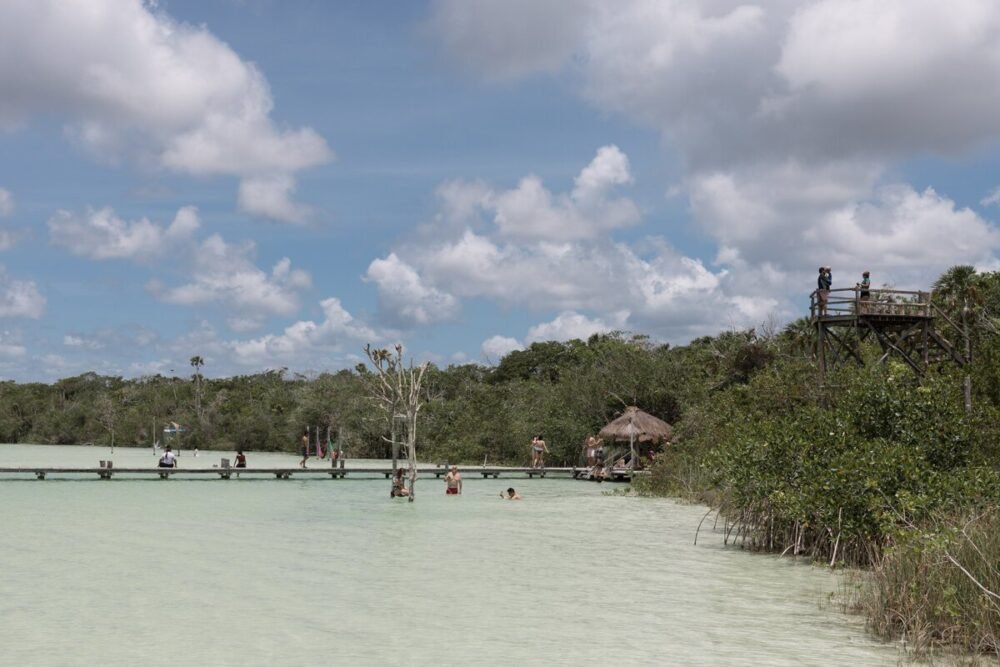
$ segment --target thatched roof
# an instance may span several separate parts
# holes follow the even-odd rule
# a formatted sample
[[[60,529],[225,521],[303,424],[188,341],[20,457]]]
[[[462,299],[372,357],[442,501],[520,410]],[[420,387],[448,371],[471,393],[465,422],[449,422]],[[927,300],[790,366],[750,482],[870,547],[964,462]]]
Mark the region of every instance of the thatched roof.
[[[632,436],[636,442],[656,442],[667,441],[671,439],[673,430],[671,425],[633,406],[629,406],[622,415],[602,428],[598,435],[607,440],[629,441]]]

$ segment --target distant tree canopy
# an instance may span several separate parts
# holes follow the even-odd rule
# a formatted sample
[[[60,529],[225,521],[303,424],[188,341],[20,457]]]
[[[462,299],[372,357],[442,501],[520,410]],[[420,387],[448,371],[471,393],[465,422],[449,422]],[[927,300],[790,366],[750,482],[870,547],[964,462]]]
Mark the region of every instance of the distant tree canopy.
[[[427,398],[418,435],[418,452],[423,460],[506,463],[525,463],[532,434],[542,432],[553,453],[551,463],[577,464],[584,440],[632,404],[676,426],[682,435],[707,426],[706,414],[719,414],[726,396],[737,396],[752,385],[757,399],[778,411],[817,402],[811,378],[811,330],[807,320],[797,320],[779,332],[729,331],[676,347],[653,343],[649,338],[621,332],[594,335],[585,340],[537,342],[505,356],[495,367],[470,364],[428,368],[424,382]],[[168,421],[178,422],[191,429],[182,436],[182,445],[203,448],[295,451],[303,427],[312,425],[339,442],[350,457],[388,456],[386,421],[369,399],[370,370],[364,366],[308,377],[280,370],[213,380],[200,373],[207,360],[193,353],[191,378],[152,376],[130,379],[86,373],[49,384],[0,382],[0,441],[13,442],[110,444],[112,430],[117,444],[150,445]],[[950,313],[966,304],[970,326],[976,327],[973,381],[979,398],[989,404],[1000,404],[1000,344],[993,332],[1000,322],[1000,273],[976,273],[971,267],[954,267],[937,281],[941,305]]]

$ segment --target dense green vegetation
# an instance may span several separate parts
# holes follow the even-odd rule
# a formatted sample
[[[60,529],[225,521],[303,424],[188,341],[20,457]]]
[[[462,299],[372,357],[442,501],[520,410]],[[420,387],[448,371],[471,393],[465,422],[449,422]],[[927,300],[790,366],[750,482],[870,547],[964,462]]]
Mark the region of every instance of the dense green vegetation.
[[[973,363],[964,369],[946,360],[921,377],[899,361],[876,362],[881,353],[870,343],[857,347],[869,364],[837,366],[821,385],[813,362],[810,323],[801,319],[782,329],[727,332],[675,348],[626,334],[596,335],[585,341],[536,343],[489,368],[473,364],[429,369],[424,380],[428,399],[419,423],[418,448],[422,460],[526,464],[531,435],[541,431],[553,453],[550,464],[579,464],[583,440],[632,404],[676,426],[676,441],[660,455],[641,491],[706,502],[718,510],[728,537],[748,548],[871,568],[871,584],[858,599],[875,631],[886,636],[906,635],[919,649],[950,640],[972,649],[1000,651],[998,505],[1000,487],[1000,274],[978,274],[970,267],[954,267],[936,282],[935,301],[945,310],[938,326],[950,341],[968,340]],[[51,384],[0,384],[0,441],[52,443],[147,443],[167,420],[190,426],[186,447],[292,451],[304,425],[328,429],[349,457],[388,456],[386,417],[370,399],[373,375],[364,367],[311,377],[277,372],[223,379],[201,377],[202,358],[194,357],[192,379],[149,377],[131,380],[86,374]]]

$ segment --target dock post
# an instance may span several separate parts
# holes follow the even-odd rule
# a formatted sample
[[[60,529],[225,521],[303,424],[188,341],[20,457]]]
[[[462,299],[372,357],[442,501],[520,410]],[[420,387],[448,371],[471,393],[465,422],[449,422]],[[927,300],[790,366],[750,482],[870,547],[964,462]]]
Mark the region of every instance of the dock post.
[[[36,479],[41,480],[45,480],[47,474],[43,471],[36,471]]]

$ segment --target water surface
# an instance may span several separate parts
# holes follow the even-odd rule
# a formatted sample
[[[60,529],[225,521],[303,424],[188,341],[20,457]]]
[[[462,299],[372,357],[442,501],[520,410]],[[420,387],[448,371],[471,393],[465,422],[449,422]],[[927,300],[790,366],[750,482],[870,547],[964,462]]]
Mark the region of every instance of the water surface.
[[[704,509],[662,500],[605,495],[612,486],[558,479],[467,479],[462,497],[445,497],[442,481],[420,478],[416,503],[390,499],[385,479],[114,479],[107,482],[84,476],[74,480],[0,480],[0,564],[0,665],[454,665],[894,665],[898,652],[867,637],[861,624],[825,602],[839,580],[824,569],[723,547],[719,536],[703,531],[696,547],[691,540]],[[91,465],[109,456],[109,449],[0,445],[0,465]],[[152,451],[117,449],[115,466],[154,465]],[[297,465],[295,456],[250,454],[250,465]],[[204,453],[197,459],[184,452],[181,466],[217,464],[221,453]],[[524,494],[523,502],[504,502],[497,493],[511,484]]]

